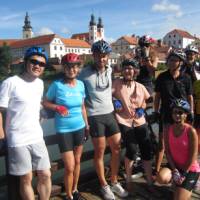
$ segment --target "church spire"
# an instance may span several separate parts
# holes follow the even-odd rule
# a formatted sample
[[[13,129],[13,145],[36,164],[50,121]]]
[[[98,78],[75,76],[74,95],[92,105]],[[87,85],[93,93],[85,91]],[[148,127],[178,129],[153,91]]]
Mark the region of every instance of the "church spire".
[[[103,28],[102,18],[100,17],[99,16],[97,28]]]
[[[28,16],[28,12],[26,12],[26,14],[24,22],[23,30],[25,31],[31,29],[32,29],[32,28],[29,15]]]
[[[94,15],[93,14],[91,15],[90,26],[95,26],[96,24]]]
[[[33,34],[32,29],[30,18],[28,14],[28,12],[26,12],[26,15],[24,20],[23,33],[23,37],[24,39],[31,38],[32,38]]]

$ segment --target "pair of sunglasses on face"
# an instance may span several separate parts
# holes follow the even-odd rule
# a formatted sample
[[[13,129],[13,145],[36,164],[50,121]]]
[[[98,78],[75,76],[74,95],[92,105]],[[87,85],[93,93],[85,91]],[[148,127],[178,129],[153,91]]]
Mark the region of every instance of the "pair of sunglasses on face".
[[[41,67],[46,67],[46,63],[42,62],[39,61],[34,59],[30,59],[30,61],[29,59],[30,63],[34,65],[35,67],[35,65],[39,65]]]

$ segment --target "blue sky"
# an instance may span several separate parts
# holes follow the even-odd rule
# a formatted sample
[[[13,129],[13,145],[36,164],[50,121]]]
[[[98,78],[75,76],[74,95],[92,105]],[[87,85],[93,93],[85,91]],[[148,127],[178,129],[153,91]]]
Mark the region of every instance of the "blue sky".
[[[88,25],[92,12],[97,20],[99,16],[102,17],[105,28],[105,36],[108,41],[112,41],[124,35],[130,35],[134,34],[140,36],[145,34],[149,34],[155,38],[161,38],[168,32],[175,28],[186,30],[193,34],[200,36],[200,0],[72,0],[7,0],[1,1],[0,14],[0,39],[21,38],[22,36],[22,27],[24,23],[24,17],[27,10],[29,13],[33,30],[36,35],[47,33],[55,33],[63,37],[70,37],[74,33],[88,32]]]

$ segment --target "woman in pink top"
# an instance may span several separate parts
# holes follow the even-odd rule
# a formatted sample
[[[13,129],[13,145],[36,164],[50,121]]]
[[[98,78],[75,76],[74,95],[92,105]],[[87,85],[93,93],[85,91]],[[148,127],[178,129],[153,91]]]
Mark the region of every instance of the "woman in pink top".
[[[190,124],[185,123],[187,115],[190,111],[190,106],[188,102],[181,99],[179,99],[172,103],[172,116],[174,123],[170,126],[165,135],[166,154],[170,167],[171,168],[162,168],[159,173],[157,179],[158,183],[169,183],[171,180],[175,183],[176,187],[174,195],[174,200],[186,200],[190,199],[191,194],[198,180],[200,173],[200,168],[199,164],[197,160],[198,150],[198,139],[197,134],[194,128]]]
[[[145,102],[150,96],[148,92],[145,87],[141,84],[135,81],[134,78],[137,75],[139,67],[137,61],[131,59],[127,59],[122,62],[122,71],[123,79],[116,79],[113,83],[113,97],[117,100],[114,100],[115,112],[116,117],[122,134],[122,138],[125,144],[126,149],[125,160],[125,166],[127,178],[127,186],[130,186],[132,172],[132,168],[134,161],[136,157],[137,149],[138,144],[141,154],[141,158],[142,158],[147,179],[148,187],[152,189],[152,177],[151,158],[151,154],[152,150],[149,133],[144,114],[144,110],[146,106]]]

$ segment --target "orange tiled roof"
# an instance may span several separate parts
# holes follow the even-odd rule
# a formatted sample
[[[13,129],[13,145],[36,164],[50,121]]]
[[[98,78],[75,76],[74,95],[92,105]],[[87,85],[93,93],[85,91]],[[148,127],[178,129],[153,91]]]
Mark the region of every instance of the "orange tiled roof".
[[[60,37],[55,34],[50,34],[48,35],[44,35],[40,36],[27,39],[22,39],[15,42],[11,44],[11,47],[14,48],[29,47],[27,46],[39,45],[46,44],[50,43],[53,39],[55,37]]]
[[[86,39],[84,40],[89,40],[89,33],[87,32],[88,33],[84,33],[74,34],[72,35],[71,39],[78,39],[82,40]]]
[[[131,45],[137,45],[138,41],[137,43],[137,38],[129,36],[123,36],[119,39],[124,39],[125,40]]]
[[[65,46],[72,47],[78,47],[87,48],[91,48],[91,45],[85,41],[77,39],[67,39],[63,38],[61,39],[62,41],[65,45]]]
[[[19,40],[17,39],[1,39],[0,42],[0,46],[3,46],[6,42],[6,45],[10,46],[11,44]]]
[[[171,34],[176,33],[177,33],[181,36],[185,38],[194,39],[195,39],[195,37],[191,35],[191,34],[186,31],[178,29],[175,29],[170,32],[168,33],[173,33]]]

